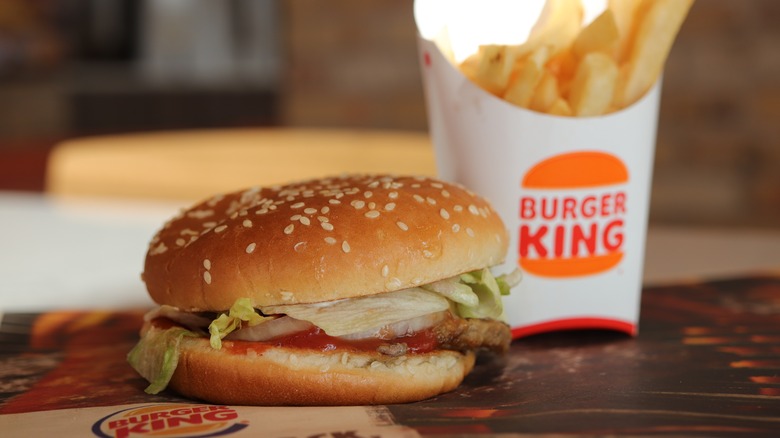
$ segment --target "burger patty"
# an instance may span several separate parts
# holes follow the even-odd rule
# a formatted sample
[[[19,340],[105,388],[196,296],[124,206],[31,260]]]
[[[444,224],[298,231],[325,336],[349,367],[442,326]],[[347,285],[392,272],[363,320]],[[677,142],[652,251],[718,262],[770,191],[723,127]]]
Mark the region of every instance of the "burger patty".
[[[433,327],[438,342],[442,348],[460,351],[479,350],[486,350],[503,354],[508,350],[512,335],[508,325],[500,321],[484,319],[447,318],[441,323]]]
[[[462,351],[484,350],[502,354],[508,350],[511,339],[511,332],[508,325],[500,321],[484,319],[447,318],[431,328],[436,340],[439,349]],[[391,356],[400,356],[406,354],[408,350],[406,343],[401,342],[381,344],[377,349],[380,354]]]

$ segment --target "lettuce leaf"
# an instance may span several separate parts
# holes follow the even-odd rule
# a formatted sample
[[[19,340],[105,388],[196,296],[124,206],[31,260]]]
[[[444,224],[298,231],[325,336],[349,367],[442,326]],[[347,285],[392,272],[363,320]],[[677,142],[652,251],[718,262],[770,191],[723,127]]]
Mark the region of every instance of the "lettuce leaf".
[[[470,307],[477,306],[479,301],[478,297],[468,285],[461,282],[460,277],[452,277],[422,286],[423,289],[441,294],[446,298],[456,303],[462,304]]]
[[[174,373],[178,364],[180,343],[185,336],[198,337],[198,335],[186,329],[179,327],[173,327],[165,330],[156,330],[148,332],[128,354],[127,359],[131,366],[151,384],[144,391],[149,394],[156,394],[165,389]]]
[[[250,326],[255,326],[271,318],[267,318],[257,313],[248,298],[239,298],[234,303],[227,314],[223,313],[209,324],[210,345],[215,349],[221,349],[222,344],[221,340],[230,333],[241,328],[244,323]]]
[[[466,318],[487,318],[503,320],[504,318],[503,304],[501,298],[501,290],[498,283],[491,273],[489,269],[486,268],[479,271],[475,271],[460,275],[461,281],[470,287],[473,292],[478,298],[478,304],[475,306],[467,306],[458,302],[457,308],[459,316]]]

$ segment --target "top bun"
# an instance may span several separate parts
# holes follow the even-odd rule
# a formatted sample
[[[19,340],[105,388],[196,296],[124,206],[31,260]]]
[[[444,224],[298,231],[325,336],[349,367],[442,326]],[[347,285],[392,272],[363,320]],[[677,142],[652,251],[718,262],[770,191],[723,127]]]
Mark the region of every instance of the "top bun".
[[[484,199],[460,186],[425,177],[360,175],[319,179],[268,188],[255,188],[213,197],[183,211],[164,226],[151,241],[146,258],[143,278],[151,296],[157,303],[171,305],[187,311],[225,311],[239,298],[249,298],[254,307],[282,304],[310,303],[375,294],[417,286],[502,262],[507,250],[507,232],[499,216]]]

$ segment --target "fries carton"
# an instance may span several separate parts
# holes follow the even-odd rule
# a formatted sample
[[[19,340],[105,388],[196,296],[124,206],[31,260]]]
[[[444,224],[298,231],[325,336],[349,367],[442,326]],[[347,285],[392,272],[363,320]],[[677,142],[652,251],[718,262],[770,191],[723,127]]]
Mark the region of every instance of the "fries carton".
[[[436,38],[419,35],[421,66],[430,126],[439,172],[442,178],[460,183],[488,198],[504,219],[511,235],[507,261],[498,269],[505,273],[519,267],[523,274],[523,281],[505,300],[506,314],[515,338],[551,330],[595,328],[611,329],[637,334],[651,178],[659,102],[660,80],[638,100],[624,108],[605,115],[582,117],[566,117],[533,111],[516,105],[478,85],[454,65],[446,51],[447,43],[435,39],[448,34],[444,27]],[[418,27],[423,18],[417,13]]]

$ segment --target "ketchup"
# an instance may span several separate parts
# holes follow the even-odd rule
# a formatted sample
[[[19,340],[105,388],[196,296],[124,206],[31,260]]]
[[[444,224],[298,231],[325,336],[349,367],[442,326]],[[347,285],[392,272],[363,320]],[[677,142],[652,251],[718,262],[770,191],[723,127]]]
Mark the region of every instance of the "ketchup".
[[[437,347],[436,335],[429,329],[420,331],[408,336],[387,340],[372,338],[357,340],[347,340],[327,335],[319,326],[312,329],[277,338],[267,341],[271,345],[282,347],[308,349],[324,352],[335,351],[374,351],[383,344],[398,343],[405,343],[407,347],[407,353],[428,353]]]
[[[264,341],[223,340],[223,350],[233,354],[247,354],[250,350],[259,353],[272,347],[279,347],[303,349],[324,352],[339,351],[362,352],[373,352],[382,345],[389,344],[403,343],[407,345],[406,354],[427,353],[434,350],[438,344],[436,336],[432,329],[422,330],[409,335],[389,340],[374,338],[355,340],[348,340],[330,336],[318,327]],[[177,323],[166,317],[158,317],[153,319],[152,324],[159,329],[166,329],[177,326],[182,327]]]

